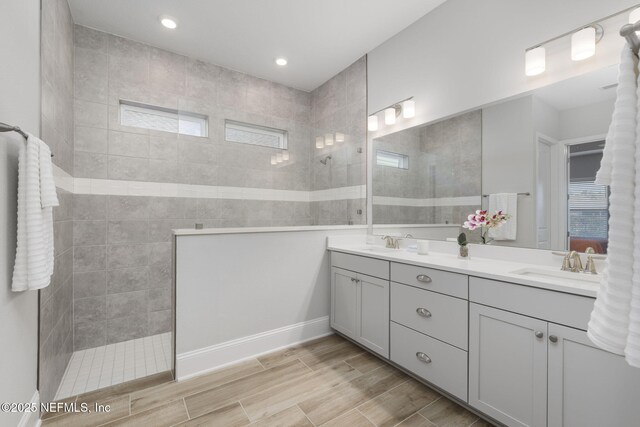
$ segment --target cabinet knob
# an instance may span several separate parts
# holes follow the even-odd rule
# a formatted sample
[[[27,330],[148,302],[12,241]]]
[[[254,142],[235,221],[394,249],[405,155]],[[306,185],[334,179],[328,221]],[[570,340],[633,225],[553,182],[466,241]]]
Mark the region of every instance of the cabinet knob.
[[[351,281],[355,283],[356,281],[357,283],[357,279],[355,278],[351,278]]]
[[[540,331],[535,331],[535,334],[536,338],[540,339],[544,337],[544,333]]]
[[[425,308],[421,308],[421,307],[416,309],[416,313],[420,316],[422,317],[429,318],[432,316],[432,313],[428,310]]]
[[[424,274],[421,274],[416,277],[416,279],[419,281],[425,283],[431,283],[432,281],[432,279],[428,276]]]
[[[554,343],[558,342],[558,337],[554,335],[550,335],[549,338],[549,342],[550,340],[553,344]]]
[[[417,359],[425,363],[431,363],[432,360],[431,359],[428,355],[422,352],[417,352],[416,355]]]

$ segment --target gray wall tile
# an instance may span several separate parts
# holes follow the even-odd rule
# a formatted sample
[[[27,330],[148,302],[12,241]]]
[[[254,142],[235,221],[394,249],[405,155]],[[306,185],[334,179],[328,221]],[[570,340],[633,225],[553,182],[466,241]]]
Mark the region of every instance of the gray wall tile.
[[[74,299],[106,295],[106,279],[107,275],[105,270],[100,271],[96,271],[80,273],[75,273],[73,276],[73,293]]]
[[[107,276],[107,293],[112,294],[142,290],[149,288],[149,267],[144,267],[128,268],[113,270],[109,270]]]
[[[73,216],[74,220],[104,220],[107,216],[107,196],[97,195],[73,195]]]
[[[148,264],[149,252],[149,245],[133,244],[125,244],[123,245],[111,245],[107,247],[107,265],[109,269],[113,269],[144,266]]]
[[[106,267],[106,246],[78,246],[74,248],[74,265],[73,263],[74,272],[82,272],[100,270],[104,270]]]
[[[121,220],[117,221],[108,221],[107,240],[109,244],[124,243],[147,243],[149,234],[148,229],[148,221],[128,221]]]
[[[171,310],[164,310],[162,311],[157,311],[149,313],[149,334],[158,334],[172,331],[173,319]]]
[[[107,343],[115,343],[128,340],[140,338],[149,335],[149,317],[147,313],[133,315],[128,317],[115,318],[107,320]]]
[[[111,319],[130,316],[134,314],[146,313],[149,299],[146,289],[142,291],[111,294],[107,295],[106,300],[106,310],[107,318]]]
[[[170,310],[172,307],[172,292],[170,288],[160,288],[156,289],[152,289],[148,291],[148,296],[149,300],[148,309],[150,312],[164,310]]]
[[[78,246],[99,245],[104,245],[106,242],[106,235],[107,230],[105,221],[74,221],[73,228],[74,245]]]
[[[106,295],[90,297],[79,299],[74,299],[74,322],[76,323],[84,321],[91,322],[98,322],[105,319],[106,309]]]

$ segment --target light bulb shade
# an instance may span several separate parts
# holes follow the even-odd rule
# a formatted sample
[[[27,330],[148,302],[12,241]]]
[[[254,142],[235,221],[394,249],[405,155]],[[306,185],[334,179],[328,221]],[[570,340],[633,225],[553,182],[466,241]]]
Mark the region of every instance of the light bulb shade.
[[[276,162],[278,163],[282,163],[283,161],[283,154],[281,153],[277,153],[276,156]]]
[[[411,118],[415,117],[415,102],[412,98],[403,102],[402,107],[403,117],[406,118]]]
[[[391,125],[395,124],[396,120],[396,112],[395,108],[388,108],[384,110],[385,124],[387,125]]]
[[[324,142],[326,146],[332,146],[334,143],[334,135],[331,133],[326,133],[325,136]]]
[[[596,44],[596,29],[593,27],[587,27],[573,34],[571,38],[571,56],[572,60],[577,61],[585,60],[595,54]]]
[[[318,136],[317,138],[316,136],[316,148],[320,149],[323,148],[324,148],[324,139],[322,136]]]
[[[284,161],[288,161],[290,159],[289,154],[289,152],[287,151],[283,151],[282,153],[282,157]]]
[[[335,142],[343,142],[345,141],[345,137],[344,133],[336,132],[335,137]]]
[[[535,76],[540,74],[544,72],[546,68],[546,51],[544,47],[537,47],[526,51],[525,56],[525,72],[526,76]]]
[[[376,115],[372,115],[368,117],[368,131],[377,131],[378,129],[378,118]]]
[[[271,158],[271,165],[273,165],[277,164],[277,160],[276,155],[272,155]]]

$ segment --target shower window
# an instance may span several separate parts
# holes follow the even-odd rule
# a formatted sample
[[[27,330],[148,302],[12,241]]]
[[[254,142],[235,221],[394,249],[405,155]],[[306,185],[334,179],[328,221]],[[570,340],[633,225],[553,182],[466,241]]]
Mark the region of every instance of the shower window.
[[[131,102],[120,101],[120,121],[122,125],[155,130],[176,133],[193,136],[206,137],[208,132],[208,123],[207,116],[195,113],[181,111],[155,106]]]
[[[383,166],[392,167],[400,169],[409,169],[409,156],[401,154],[382,150],[376,150],[376,164],[379,166]]]
[[[279,149],[287,149],[287,131],[279,129],[271,128],[257,125],[226,120],[225,123],[225,140],[229,142],[233,142],[261,146]]]

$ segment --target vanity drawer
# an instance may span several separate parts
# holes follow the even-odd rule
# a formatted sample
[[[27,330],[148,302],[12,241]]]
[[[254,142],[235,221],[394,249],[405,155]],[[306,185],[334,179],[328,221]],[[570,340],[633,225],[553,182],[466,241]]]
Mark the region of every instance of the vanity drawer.
[[[467,350],[468,318],[468,301],[409,286],[396,283],[391,283],[391,320],[395,322],[463,349]]]
[[[392,322],[391,323],[391,344],[390,357],[392,361],[420,377],[453,395],[467,403],[467,352]]]
[[[583,330],[586,330],[595,299],[587,297],[522,285],[474,277],[469,278],[469,290],[470,300],[477,303],[533,317]]]
[[[465,299],[468,299],[468,276],[461,274],[453,273],[422,267],[396,263],[391,263],[391,281],[410,285],[441,293]]]
[[[355,272],[388,280],[389,278],[389,262],[377,259],[360,256],[333,251],[331,253],[331,262],[332,266]]]

